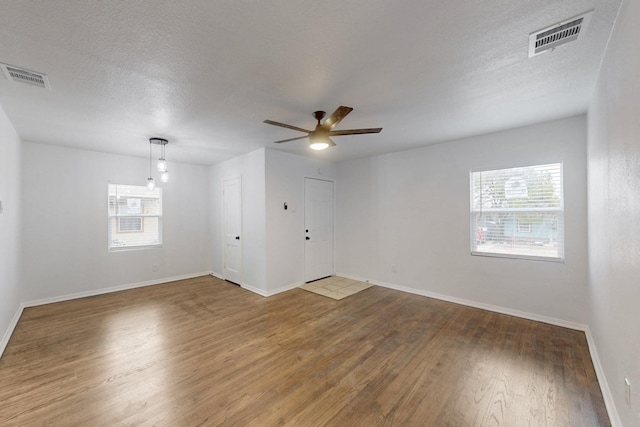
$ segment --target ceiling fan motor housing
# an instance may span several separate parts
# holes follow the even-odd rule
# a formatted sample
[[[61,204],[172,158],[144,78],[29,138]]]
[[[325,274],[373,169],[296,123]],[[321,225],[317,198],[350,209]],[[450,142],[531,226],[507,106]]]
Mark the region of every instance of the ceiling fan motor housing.
[[[326,113],[327,112],[321,111],[316,111],[313,113],[313,117],[318,121],[318,124],[320,124],[320,121],[325,117]]]

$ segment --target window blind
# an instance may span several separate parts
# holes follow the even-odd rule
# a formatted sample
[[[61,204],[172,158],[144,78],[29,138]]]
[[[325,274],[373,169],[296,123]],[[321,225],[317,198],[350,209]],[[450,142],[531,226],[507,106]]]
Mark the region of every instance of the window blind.
[[[564,212],[562,163],[494,170],[470,172],[471,198],[471,254],[480,255],[555,260],[564,260]]]
[[[153,190],[148,190],[147,186],[140,186],[113,184],[108,184],[108,228],[109,250],[118,250],[132,248],[154,247],[162,245],[162,189],[157,187]]]

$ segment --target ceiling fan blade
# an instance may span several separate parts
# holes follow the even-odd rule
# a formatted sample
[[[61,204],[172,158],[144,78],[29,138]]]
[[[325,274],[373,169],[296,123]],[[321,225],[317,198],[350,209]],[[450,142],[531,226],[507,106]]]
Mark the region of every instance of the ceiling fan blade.
[[[358,129],[342,130],[332,131],[328,134],[331,136],[350,135],[359,134],[366,134],[377,133],[381,132],[382,128],[370,128],[366,129]]]
[[[305,136],[304,136],[287,139],[284,140],[274,141],[274,143],[281,143],[293,141],[307,138],[308,136],[309,135]]]
[[[270,120],[265,120],[264,123],[272,125],[286,128],[302,132],[309,133],[312,131],[308,130],[298,127]]]
[[[329,118],[327,118],[323,124],[323,127],[330,129],[332,129],[347,115],[353,110],[353,108],[344,106],[339,106],[333,113]]]
[[[327,143],[328,142],[330,147],[336,146],[335,142],[328,137],[325,139],[327,139]]]

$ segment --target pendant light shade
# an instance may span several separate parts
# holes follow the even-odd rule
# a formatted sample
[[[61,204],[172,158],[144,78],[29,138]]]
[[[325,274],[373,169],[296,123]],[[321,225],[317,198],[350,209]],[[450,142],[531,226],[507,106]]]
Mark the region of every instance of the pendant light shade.
[[[166,161],[163,156],[162,158],[159,158],[157,164],[157,168],[159,172],[166,172],[167,170],[167,166]]]
[[[168,142],[167,140],[161,139],[156,139],[159,140],[162,148],[161,151],[161,157],[158,159],[157,166],[158,171],[163,173],[167,172],[167,164],[165,158],[165,147]],[[162,181],[165,182],[167,181]]]

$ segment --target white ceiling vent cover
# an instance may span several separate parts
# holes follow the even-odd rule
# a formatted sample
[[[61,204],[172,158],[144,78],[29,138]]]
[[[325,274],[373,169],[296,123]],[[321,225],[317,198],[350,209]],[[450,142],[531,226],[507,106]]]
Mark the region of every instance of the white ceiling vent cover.
[[[0,67],[3,71],[7,79],[11,81],[23,83],[43,88],[49,89],[50,87],[48,79],[46,75],[42,73],[39,73],[23,69],[9,65],[0,63]]]
[[[583,14],[566,20],[530,34],[529,37],[529,58],[554,49],[559,46],[576,40],[584,34],[590,21],[593,9]]]

